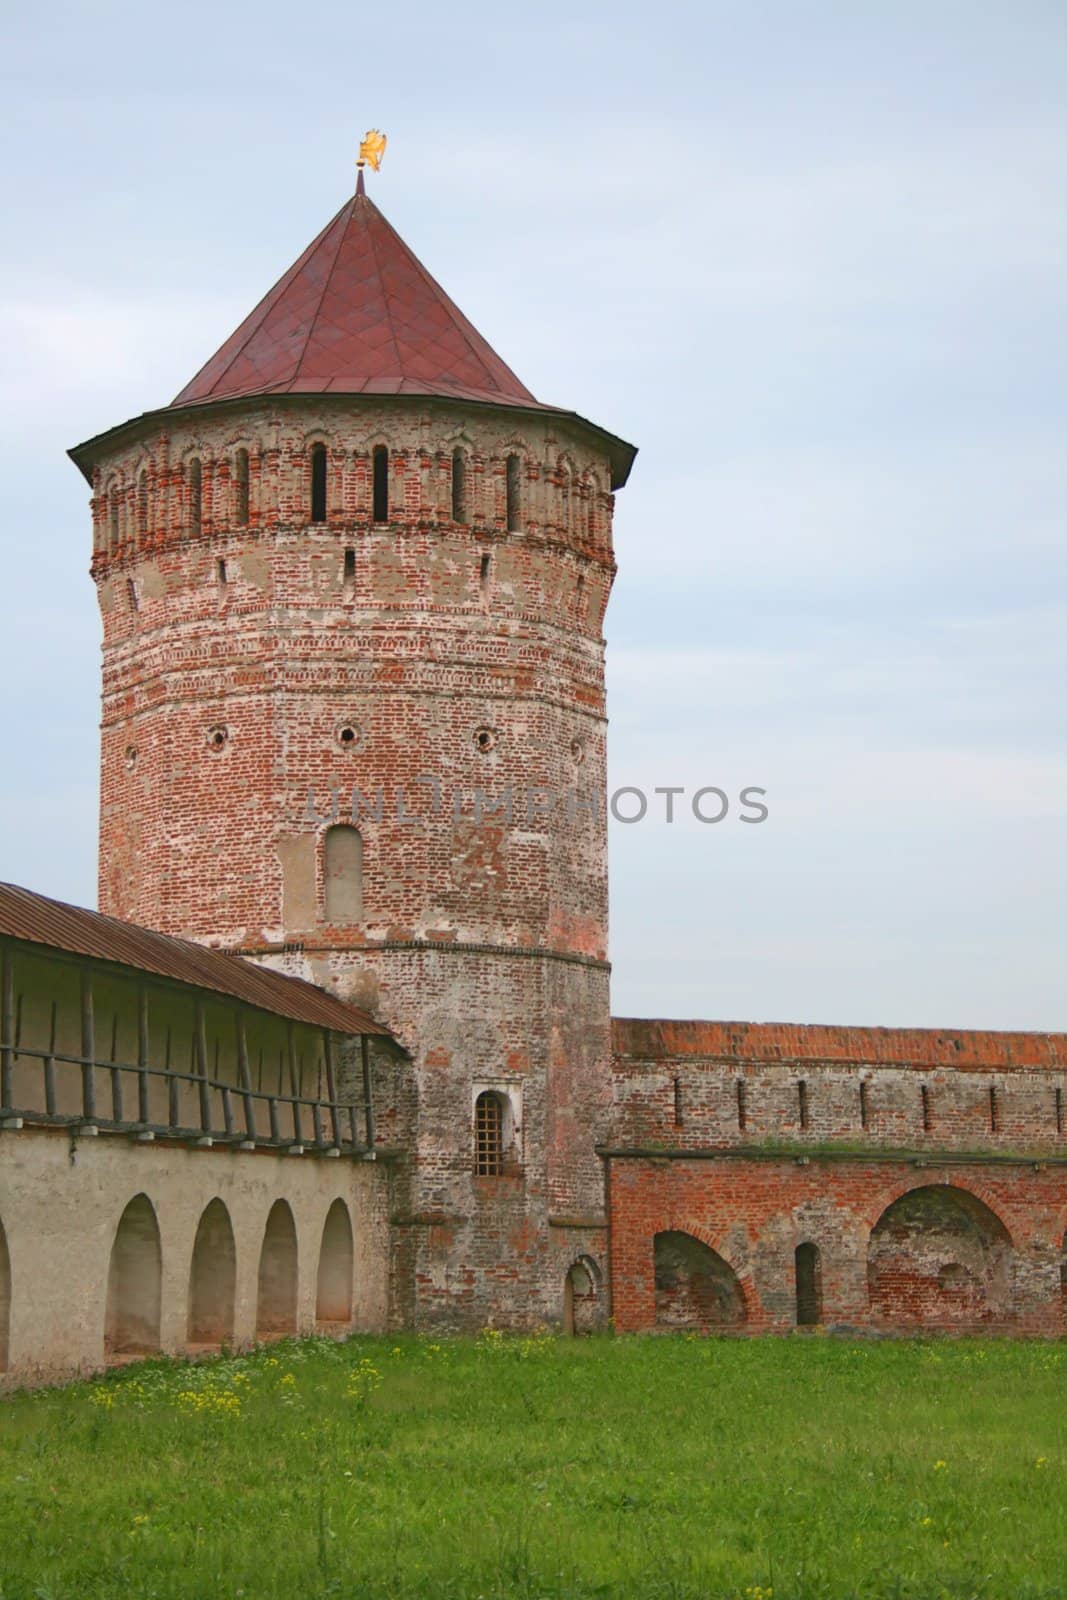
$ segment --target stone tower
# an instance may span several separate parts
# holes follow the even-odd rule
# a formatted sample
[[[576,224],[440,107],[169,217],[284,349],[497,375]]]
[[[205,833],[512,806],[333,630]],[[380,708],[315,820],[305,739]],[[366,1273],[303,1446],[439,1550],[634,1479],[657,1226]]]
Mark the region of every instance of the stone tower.
[[[409,1062],[379,1069],[379,1148],[392,1153],[393,1317],[418,1326],[518,1325],[560,1318],[568,1269],[581,1259],[595,1282],[605,1255],[603,1179],[595,1147],[605,1132],[610,1097],[603,619],[612,580],[612,491],[626,481],[634,450],[576,414],[538,403],[446,296],[364,193],[359,189],[172,405],[129,421],[71,452],[93,489],[94,573],[104,623],[100,902],[103,911],[261,959],[371,1006],[409,1050]]]

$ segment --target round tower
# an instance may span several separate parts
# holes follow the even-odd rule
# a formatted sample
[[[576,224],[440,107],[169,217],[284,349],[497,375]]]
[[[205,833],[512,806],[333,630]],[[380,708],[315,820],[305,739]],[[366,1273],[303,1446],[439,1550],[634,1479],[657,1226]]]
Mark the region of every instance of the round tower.
[[[588,1296],[605,1261],[603,1176],[596,1152],[610,1104],[603,618],[612,580],[612,492],[626,480],[634,450],[577,415],[538,403],[440,289],[363,191],[357,192],[176,400],[71,451],[93,488],[94,566],[104,629],[99,907],[105,912],[271,962],[374,1008],[411,1053],[403,1069],[381,1066],[377,1087],[379,1149],[393,1156],[394,1303],[398,1321],[455,1328],[558,1320],[577,1281]]]

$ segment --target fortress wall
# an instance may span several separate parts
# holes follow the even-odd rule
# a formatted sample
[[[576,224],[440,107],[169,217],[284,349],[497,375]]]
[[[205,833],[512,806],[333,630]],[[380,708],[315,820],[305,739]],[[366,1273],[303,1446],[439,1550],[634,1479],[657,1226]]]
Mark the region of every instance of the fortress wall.
[[[786,1333],[805,1320],[841,1328],[887,1332],[946,1331],[1064,1336],[1067,1332],[1067,1164],[1045,1166],[1029,1162],[893,1161],[870,1159],[799,1158],[611,1159],[610,1168],[612,1313],[617,1330],[632,1332],[686,1326],[705,1332]],[[798,1246],[816,1246],[818,1309],[805,1319],[798,1300]]]
[[[617,1019],[613,1023],[615,1090],[614,1146],[682,1149],[737,1148],[776,1140],[809,1147],[838,1142],[854,1147],[1042,1154],[1067,1156],[1067,1035],[812,1027],[750,1024],[648,1022]]]
[[[112,1248],[126,1207],[140,1194],[148,1198],[158,1226],[161,1278],[157,1293],[160,1349],[175,1356],[189,1348],[191,1268],[198,1225],[208,1203],[221,1199],[232,1225],[234,1246],[233,1343],[244,1346],[256,1340],[261,1248],[271,1207],[281,1199],[291,1208],[297,1238],[295,1328],[304,1333],[315,1330],[320,1252],[327,1213],[338,1198],[349,1209],[354,1243],[352,1327],[376,1332],[387,1326],[388,1173],[384,1164],[156,1144],[142,1144],[120,1135],[73,1139],[66,1130],[28,1128],[0,1133],[0,1220],[9,1259],[8,1284],[0,1284],[0,1313],[8,1289],[9,1328],[0,1330],[0,1356],[6,1341],[6,1371],[0,1378],[5,1385],[62,1380],[103,1367]]]

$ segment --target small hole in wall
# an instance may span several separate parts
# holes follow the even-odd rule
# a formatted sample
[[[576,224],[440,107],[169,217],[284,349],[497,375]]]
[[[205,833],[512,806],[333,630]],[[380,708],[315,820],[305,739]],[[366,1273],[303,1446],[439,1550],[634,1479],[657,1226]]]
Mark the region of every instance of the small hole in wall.
[[[495,729],[483,726],[475,730],[474,741],[476,748],[483,753],[487,753],[493,749],[497,741],[497,734]]]
[[[207,737],[208,748],[215,752],[221,751],[227,743],[229,738],[228,729],[223,725],[215,725],[208,730]]]
[[[126,748],[124,762],[127,771],[133,771],[137,762],[137,750],[135,746],[131,745]]]
[[[340,724],[337,730],[337,739],[339,744],[348,749],[358,749],[362,742],[362,732],[358,724],[351,722]]]

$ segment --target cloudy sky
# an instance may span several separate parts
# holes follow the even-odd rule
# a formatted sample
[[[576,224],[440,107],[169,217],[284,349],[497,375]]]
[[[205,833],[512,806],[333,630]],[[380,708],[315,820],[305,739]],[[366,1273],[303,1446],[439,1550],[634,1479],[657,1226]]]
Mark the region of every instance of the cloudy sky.
[[[613,784],[768,789],[767,822],[614,824],[612,842],[614,1009],[621,1014],[1040,1029],[1064,1027],[1065,888],[1065,236],[1067,22],[1061,6],[1033,1],[627,4],[522,9],[491,4],[376,6],[188,3],[169,9],[46,4],[8,9],[0,31],[0,71],[9,123],[4,193],[0,690],[6,780],[0,793],[0,876],[82,903],[94,904],[99,632],[90,582],[86,489],[64,449],[116,422],[169,400],[336,209],[350,188],[357,138],[375,124],[391,139],[374,198],[465,311],[539,397],[588,414],[642,449],[617,511],[618,582],[608,619]]]

